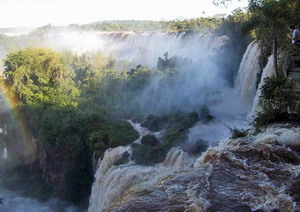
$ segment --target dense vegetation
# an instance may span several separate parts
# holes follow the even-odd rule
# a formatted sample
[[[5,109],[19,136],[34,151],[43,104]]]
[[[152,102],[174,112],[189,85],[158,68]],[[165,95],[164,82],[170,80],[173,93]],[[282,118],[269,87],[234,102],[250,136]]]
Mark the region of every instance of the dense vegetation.
[[[4,94],[15,101],[13,112],[26,123],[26,131],[37,141],[38,155],[33,158],[28,156],[33,154],[25,150],[13,152],[23,161],[32,163],[37,159],[46,163],[53,163],[66,168],[61,171],[68,180],[61,179],[53,177],[51,170],[46,170],[45,176],[47,181],[50,185],[55,185],[57,180],[65,180],[65,186],[60,193],[60,197],[76,202],[88,193],[92,180],[91,159],[94,151],[96,159],[100,157],[107,148],[128,144],[134,141],[138,136],[129,123],[121,120],[117,117],[113,118],[109,106],[118,99],[120,86],[131,84],[136,81],[137,72],[130,78],[126,73],[120,74],[108,69],[110,62],[97,54],[87,62],[86,55],[78,56],[68,53],[61,54],[53,50],[36,48],[29,48],[8,54],[4,62],[5,68],[4,77],[1,82]],[[22,139],[22,135],[16,137],[19,126],[6,112],[1,115],[1,128],[6,129],[8,135],[3,135],[7,146],[18,146],[22,148],[27,141],[28,137]],[[42,165],[41,169],[46,168]]]
[[[259,105],[261,109],[258,111],[253,123],[257,130],[271,123],[287,121],[291,122],[298,121],[299,119],[298,111],[296,102],[297,98],[294,89],[294,84],[293,80],[287,78],[281,77],[277,78],[273,77],[268,77],[263,81],[265,81],[263,85],[260,89],[262,94],[259,100]]]

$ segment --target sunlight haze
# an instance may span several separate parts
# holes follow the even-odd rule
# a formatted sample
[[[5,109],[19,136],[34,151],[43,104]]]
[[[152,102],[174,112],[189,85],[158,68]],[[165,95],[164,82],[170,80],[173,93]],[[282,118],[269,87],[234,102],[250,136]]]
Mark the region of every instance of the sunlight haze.
[[[233,0],[231,5],[227,8],[223,6],[217,7],[213,5],[212,0],[188,0],[184,1],[158,0],[147,1],[135,0],[129,0],[125,1],[119,0],[111,0],[107,1],[99,0],[17,0],[0,0],[0,6],[1,10],[0,17],[0,28],[9,27],[40,26],[48,24],[57,25],[67,25],[72,23],[76,23],[80,24],[106,20],[168,20],[180,18],[193,18],[203,16],[212,16],[216,14],[229,13],[238,7],[243,7],[247,6],[247,0]]]

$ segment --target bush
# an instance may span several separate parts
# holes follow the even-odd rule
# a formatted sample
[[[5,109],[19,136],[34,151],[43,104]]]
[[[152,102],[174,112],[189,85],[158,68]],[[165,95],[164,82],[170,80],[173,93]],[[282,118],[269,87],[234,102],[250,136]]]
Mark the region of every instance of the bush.
[[[159,145],[159,142],[155,136],[153,135],[148,134],[148,135],[143,136],[141,140],[141,144],[143,144],[147,146],[154,146]]]
[[[277,78],[273,77],[267,77],[264,81],[264,85],[260,88],[262,94],[259,100],[259,105],[262,110],[257,113],[254,119],[252,124],[258,129],[271,123],[292,120],[297,119],[297,117],[293,114],[295,107],[294,101],[293,82],[291,79],[280,77]]]
[[[103,120],[105,121],[101,124],[100,124],[98,128],[90,133],[88,138],[89,140],[89,144],[93,152],[94,150],[95,155],[98,159],[104,153],[107,148],[111,147],[115,147],[129,144],[136,140],[139,136],[139,135],[127,121],[119,120]]]
[[[230,130],[232,134],[233,135],[229,138],[235,139],[243,137],[246,137],[248,135],[249,131],[249,129],[242,129],[234,128],[230,128]]]
[[[141,144],[135,144],[137,145],[132,145],[133,149],[133,150],[131,158],[133,160],[138,164],[145,165],[153,165],[157,163],[163,162],[166,156],[166,152],[163,148],[162,146],[157,146],[151,147],[153,146],[148,146]]]
[[[153,135],[148,135],[143,137],[141,143],[143,144],[132,144],[133,151],[132,158],[137,164],[146,165],[152,165],[161,162],[165,159],[167,153],[172,147],[181,145],[187,138],[188,129],[192,127],[195,123],[199,121],[198,113],[194,112],[190,113],[177,112],[177,113],[171,115],[163,116],[159,116],[149,115],[146,120],[142,125],[153,131],[158,131],[166,128],[166,133],[162,140],[162,144],[160,144],[153,139],[157,139]],[[201,148],[206,148],[198,143],[195,147],[196,151],[200,151]]]

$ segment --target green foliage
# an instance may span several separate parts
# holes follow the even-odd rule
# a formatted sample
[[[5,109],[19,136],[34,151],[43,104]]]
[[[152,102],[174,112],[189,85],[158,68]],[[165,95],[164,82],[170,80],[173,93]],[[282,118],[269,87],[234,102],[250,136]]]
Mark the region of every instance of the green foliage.
[[[187,138],[188,129],[192,127],[199,119],[198,114],[194,112],[186,114],[181,112],[177,112],[179,113],[158,117],[160,116],[149,115],[144,123],[142,123],[142,126],[154,131],[158,131],[164,129],[166,130],[166,133],[162,140],[161,144],[155,142],[151,139],[154,139],[151,135],[143,137],[143,141],[142,144],[133,144],[133,150],[132,158],[137,164],[148,165],[152,165],[156,163],[162,162],[165,158],[167,153],[172,147],[181,145]],[[199,149],[202,149],[203,146],[199,145]],[[145,142],[149,140],[151,142]]]
[[[126,88],[130,90],[128,91],[135,93],[142,90],[149,84],[151,75],[151,71],[148,67],[139,65],[134,69],[131,69],[129,73],[128,71],[128,80],[126,84]]]
[[[293,119],[295,116],[288,113],[293,110],[294,106],[294,100],[293,83],[291,79],[281,77],[277,78],[273,77],[267,77],[264,82],[264,85],[260,88],[262,94],[259,100],[259,105],[263,111],[259,111],[252,124],[257,128],[259,128],[271,123],[279,121],[284,121]]]
[[[138,133],[134,130],[132,126],[126,121],[118,120],[113,120],[111,121],[106,121],[101,126],[100,124],[98,129],[90,133],[88,139],[89,137],[89,144],[92,150],[94,150],[96,154],[96,157],[100,157],[104,152],[107,148],[112,147],[120,146],[129,144],[131,143],[139,137]]]
[[[162,71],[166,71],[166,69],[168,69],[172,71],[175,71],[175,69],[177,66],[177,58],[176,56],[172,57],[169,60],[168,56],[168,52],[167,51],[164,55],[164,59],[163,60],[160,56],[158,59],[157,64],[157,68]]]
[[[145,31],[158,31],[181,32],[185,32],[189,33],[198,32],[206,33],[211,32],[217,27],[221,19],[217,18],[218,17],[212,18],[207,18],[199,17],[201,18],[184,19],[180,19],[169,21],[133,21],[135,20],[127,21],[107,21],[89,24],[83,25],[71,25],[70,27],[72,28],[86,30],[114,31],[134,31],[138,32]]]
[[[219,27],[215,30],[215,34],[219,36],[226,36],[228,39],[225,40],[224,44],[221,49],[219,49],[218,55],[215,61],[221,69],[225,79],[232,84],[234,83],[233,81],[238,71],[242,57],[247,47],[252,39],[244,30],[245,22],[246,24],[249,18],[249,14],[245,13],[241,9],[237,9],[225,19],[223,19]]]
[[[164,24],[167,30],[167,31],[176,32],[186,32],[187,34],[196,32],[207,33],[211,33],[218,27],[222,20],[222,18],[215,17],[211,18],[206,18],[200,17],[202,18],[183,19],[179,19],[166,22]]]
[[[83,25],[72,25],[70,26],[71,28],[87,30],[91,30],[110,31],[156,31],[162,29],[163,25],[162,22],[155,21],[151,21],[127,20],[129,21],[123,20],[119,20],[121,21],[105,21],[99,22]]]
[[[231,132],[231,134],[232,134],[230,138],[235,139],[245,137],[248,135],[249,131],[249,129],[243,129],[233,128],[229,128]]]
[[[165,149],[161,146],[147,146],[143,144],[134,144],[136,145],[132,145],[133,150],[131,158],[133,160],[138,164],[145,165],[154,165],[154,164],[162,162],[165,158],[166,157],[166,153]]]
[[[79,90],[74,85],[74,83],[71,77],[72,75],[71,71],[66,68],[62,62],[62,59],[60,54],[52,50],[28,48],[27,49],[8,54],[4,62],[5,69],[4,74],[5,78],[5,83],[7,94],[18,99],[20,104],[30,104],[41,105],[45,104],[68,105],[76,105],[74,100],[79,94]]]
[[[144,136],[143,136],[141,140],[141,144],[143,144],[147,146],[154,146],[159,145],[159,141],[157,139],[154,135],[149,134]]]
[[[48,108],[44,113],[41,118],[41,124],[40,124],[38,136],[41,142],[54,146],[58,146],[67,150],[68,151],[76,153],[79,152],[84,151],[85,147],[84,134],[83,128],[84,130],[86,120],[83,113],[79,110],[73,107],[70,106],[66,107],[62,107]]]

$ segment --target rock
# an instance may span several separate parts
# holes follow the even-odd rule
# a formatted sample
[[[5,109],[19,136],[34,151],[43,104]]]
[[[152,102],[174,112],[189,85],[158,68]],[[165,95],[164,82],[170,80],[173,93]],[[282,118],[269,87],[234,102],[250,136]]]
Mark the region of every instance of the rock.
[[[205,151],[208,147],[208,146],[207,142],[203,140],[200,140],[196,142],[187,142],[183,143],[180,147],[183,151],[189,153],[187,154],[193,155],[198,154]]]
[[[122,155],[120,159],[115,162],[114,165],[117,166],[128,163],[129,161],[129,157],[130,155],[128,151],[125,151]]]

